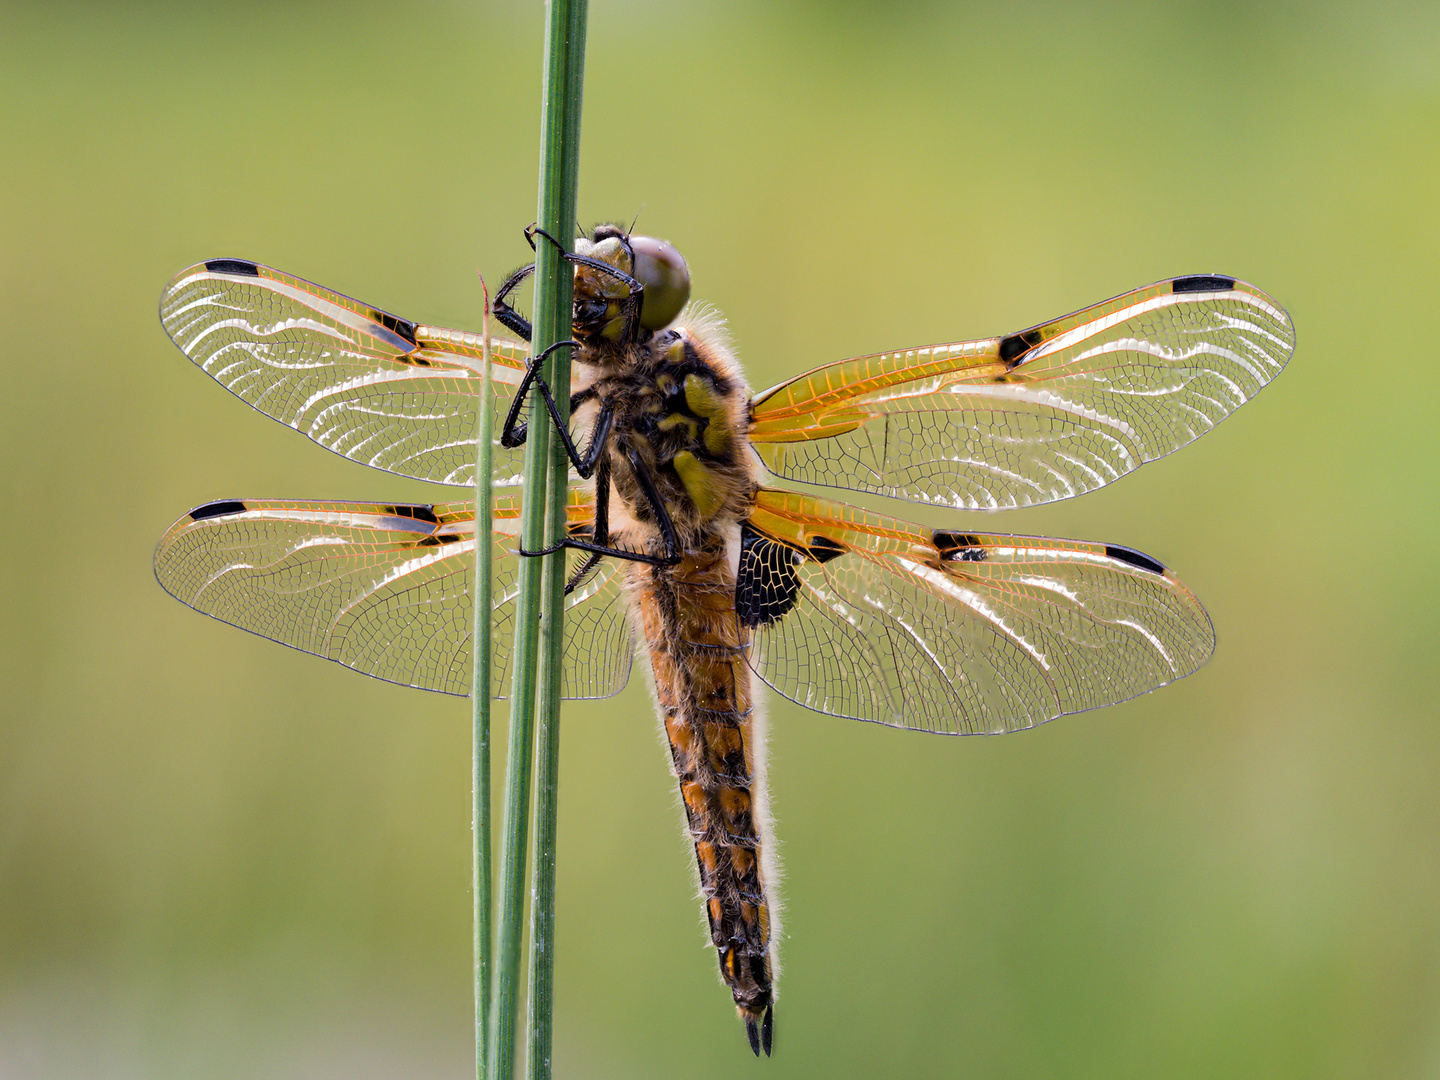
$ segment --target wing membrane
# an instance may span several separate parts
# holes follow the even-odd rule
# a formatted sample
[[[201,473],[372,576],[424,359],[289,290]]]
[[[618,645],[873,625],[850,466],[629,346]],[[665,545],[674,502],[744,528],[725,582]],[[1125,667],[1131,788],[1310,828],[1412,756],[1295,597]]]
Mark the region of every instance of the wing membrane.
[[[464,696],[472,689],[471,582],[474,571],[475,516],[471,503],[420,505],[246,501],[208,503],[177,521],[159,542],[154,558],[160,585],[181,601],[224,622],[387,681]],[[562,694],[568,698],[595,698],[617,693],[628,679],[632,647],[621,596],[623,567],[608,559],[567,599]],[[509,697],[517,585],[520,496],[513,494],[495,498],[491,689],[496,697]],[[588,496],[572,488],[569,509],[571,530],[584,531],[592,526],[594,506]]]
[[[1294,349],[1294,330],[1288,316],[1272,299],[1248,284],[1219,276],[1170,279],[1007,337],[864,356],[821,367],[755,396],[751,438],[767,467],[788,479],[961,508],[990,509],[1035,505],[1091,491],[1148,462],[1174,451],[1215,426],[1278,374]]]
[[[1001,732],[1034,726],[1055,717],[1125,700],[1192,673],[1214,649],[1213,627],[1198,600],[1160,563],[1126,548],[1035,537],[965,534],[931,530],[801,494],[761,489],[749,527],[753,537],[742,558],[737,603],[755,632],[751,661],[760,676],[783,695],[818,711],[896,726],[957,734]],[[770,588],[746,589],[748,567],[765,567]]]
[[[442,484],[473,485],[475,409],[482,373],[480,335],[416,324],[271,268],[238,260],[214,260],[187,268],[169,283],[161,297],[160,317],[166,331],[186,356],[252,407],[304,433],[324,447],[366,465]],[[519,455],[498,445],[501,422],[525,368],[528,345],[493,338],[496,483],[518,477]]]

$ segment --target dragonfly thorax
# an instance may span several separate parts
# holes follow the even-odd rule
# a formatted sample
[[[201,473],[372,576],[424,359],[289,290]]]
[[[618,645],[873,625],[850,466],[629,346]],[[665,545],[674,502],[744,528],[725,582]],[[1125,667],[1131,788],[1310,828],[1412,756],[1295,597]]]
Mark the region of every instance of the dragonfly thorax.
[[[633,455],[655,487],[684,545],[731,529],[747,515],[757,478],[754,454],[747,452],[749,387],[718,331],[703,320],[684,321],[630,349],[602,368],[593,386],[599,408],[610,407],[613,416],[608,453],[613,491],[634,522],[628,538],[647,549],[660,541],[650,503],[629,461]]]

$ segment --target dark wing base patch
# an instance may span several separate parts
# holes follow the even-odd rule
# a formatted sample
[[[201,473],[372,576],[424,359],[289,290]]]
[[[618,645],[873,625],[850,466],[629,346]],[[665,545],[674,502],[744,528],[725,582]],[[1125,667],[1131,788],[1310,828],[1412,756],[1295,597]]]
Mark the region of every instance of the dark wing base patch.
[[[795,605],[801,582],[799,568],[807,561],[823,564],[847,552],[849,548],[823,535],[810,536],[807,548],[801,550],[765,535],[747,524],[742,526],[740,559],[736,582],[736,609],[744,626],[752,629],[773,624],[790,612]]]
[[[741,534],[741,550],[736,582],[735,600],[737,613],[743,625],[752,628],[769,625],[779,620],[794,607],[800,584],[798,567],[804,558],[799,552],[744,525]]]

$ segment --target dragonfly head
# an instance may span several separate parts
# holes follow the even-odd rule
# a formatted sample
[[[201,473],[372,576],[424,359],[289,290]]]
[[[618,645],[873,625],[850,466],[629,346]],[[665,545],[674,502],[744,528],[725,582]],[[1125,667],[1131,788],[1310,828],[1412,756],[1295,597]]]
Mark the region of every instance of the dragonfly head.
[[[604,263],[639,282],[644,287],[639,323],[644,330],[653,331],[668,325],[679,313],[689,298],[690,279],[687,265],[678,250],[667,242],[651,237],[627,235],[620,227],[605,225],[595,229],[594,240],[577,240],[576,254]],[[630,296],[630,286],[623,278],[606,273],[592,266],[578,265],[575,272],[575,324],[592,336],[618,342],[627,330],[623,302]]]

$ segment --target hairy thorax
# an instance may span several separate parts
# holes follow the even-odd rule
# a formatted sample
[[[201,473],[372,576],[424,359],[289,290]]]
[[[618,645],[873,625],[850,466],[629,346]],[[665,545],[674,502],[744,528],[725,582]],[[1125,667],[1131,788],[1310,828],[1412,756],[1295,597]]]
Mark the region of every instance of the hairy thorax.
[[[620,546],[653,554],[663,553],[664,539],[630,460],[634,456],[656,487],[675,530],[681,551],[695,551],[726,543],[749,511],[759,466],[747,443],[749,388],[716,328],[683,317],[676,325],[645,342],[597,359],[592,384],[599,400],[611,402],[615,410],[613,432],[608,448],[613,509],[612,534]]]

